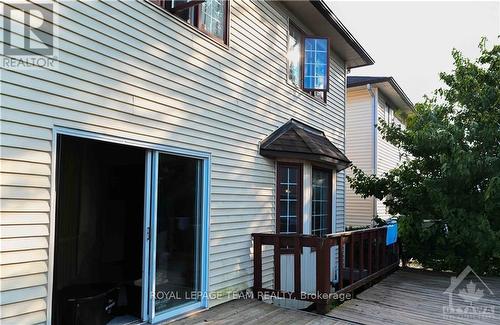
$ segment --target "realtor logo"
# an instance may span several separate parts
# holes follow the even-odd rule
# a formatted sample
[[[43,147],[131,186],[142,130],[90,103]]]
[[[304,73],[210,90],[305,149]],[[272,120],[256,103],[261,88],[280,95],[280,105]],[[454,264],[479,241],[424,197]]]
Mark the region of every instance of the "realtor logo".
[[[57,42],[54,10],[55,2],[2,1],[3,23],[3,42],[2,47],[3,51],[2,68],[54,68],[57,60],[56,54],[57,50],[56,43]]]
[[[469,265],[456,277],[451,277],[450,281],[450,285],[444,293],[449,295],[448,305],[443,307],[443,317],[447,319],[494,319],[495,315],[494,305],[487,301],[495,295],[482,279],[478,276]]]

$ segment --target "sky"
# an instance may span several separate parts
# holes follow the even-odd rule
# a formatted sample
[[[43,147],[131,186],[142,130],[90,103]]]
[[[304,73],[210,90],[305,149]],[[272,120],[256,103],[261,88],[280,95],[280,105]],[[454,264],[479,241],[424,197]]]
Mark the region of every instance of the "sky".
[[[479,54],[478,44],[482,36],[487,36],[489,48],[500,41],[497,37],[500,33],[500,1],[481,2],[449,1],[440,2],[431,1],[338,1],[326,0],[337,16],[374,60],[375,64],[371,66],[352,69],[350,75],[393,76],[414,103],[422,101],[423,95],[431,95],[433,90],[443,86],[439,79],[439,72],[450,72],[453,67],[451,54],[452,48],[457,48],[467,57],[476,58]]]

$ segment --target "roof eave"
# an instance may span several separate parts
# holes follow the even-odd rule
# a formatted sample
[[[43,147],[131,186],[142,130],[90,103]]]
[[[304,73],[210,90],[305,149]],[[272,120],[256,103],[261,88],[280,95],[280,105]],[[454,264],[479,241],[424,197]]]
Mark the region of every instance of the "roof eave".
[[[344,170],[352,165],[352,161],[347,161],[341,160],[324,155],[319,154],[290,152],[267,149],[261,147],[259,151],[260,155],[264,156],[264,157],[276,159],[276,158],[287,159],[292,159],[308,161],[316,163],[323,164],[330,169],[333,165],[337,172]]]
[[[352,88],[366,85],[370,84],[374,85],[387,83],[391,86],[405,104],[408,111],[414,111],[414,105],[407,95],[393,77],[374,77],[375,81],[364,81],[356,82],[348,84],[347,88]]]
[[[347,66],[347,68],[354,68],[372,65],[376,62],[374,60],[361,45],[341,22],[329,7],[324,0],[311,0],[312,5],[315,7],[330,24],[346,41],[355,51],[361,58],[365,62],[360,64],[355,64]]]

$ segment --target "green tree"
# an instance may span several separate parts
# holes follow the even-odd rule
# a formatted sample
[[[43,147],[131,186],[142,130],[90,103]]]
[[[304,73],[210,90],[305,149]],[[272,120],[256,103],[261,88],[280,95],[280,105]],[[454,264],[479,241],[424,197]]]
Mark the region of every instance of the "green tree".
[[[434,96],[416,105],[414,113],[407,118],[407,127],[405,131],[393,124],[380,123],[379,129],[384,138],[407,153],[409,159],[396,168],[380,176],[369,175],[353,166],[353,176],[349,178],[352,188],[363,197],[373,196],[384,200],[391,214],[399,214],[399,233],[408,257],[415,258],[426,267],[441,270],[461,271],[467,265],[484,274],[500,274],[500,46],[496,45],[488,51],[484,38],[479,45],[481,53],[477,60],[466,59],[458,50],[453,50],[454,68],[451,73],[441,73],[440,78],[447,86],[435,91]]]

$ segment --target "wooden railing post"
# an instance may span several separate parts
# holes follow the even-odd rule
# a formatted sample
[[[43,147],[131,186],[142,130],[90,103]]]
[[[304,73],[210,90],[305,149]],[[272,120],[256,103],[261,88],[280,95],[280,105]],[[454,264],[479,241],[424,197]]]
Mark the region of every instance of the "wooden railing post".
[[[330,260],[330,249],[327,243],[327,239],[322,238],[318,242],[316,253],[316,290],[320,297],[316,303],[317,307],[317,312],[321,314],[325,314],[329,311],[327,309],[328,299],[328,295],[330,292],[330,283],[329,278],[330,274],[329,270]]]
[[[281,278],[280,274],[281,270],[281,254],[280,239],[279,235],[276,235],[274,239],[274,290],[279,291],[281,290]]]
[[[359,271],[359,279],[361,279],[364,268],[364,233],[360,233],[360,238],[359,242],[360,248],[359,252],[360,256]]]
[[[384,268],[387,266],[388,266],[387,260],[387,255],[388,251],[385,238],[386,238],[387,232],[387,228],[384,228],[383,232],[382,230],[382,241],[381,239],[382,245],[382,268]]]
[[[378,228],[376,231],[375,229],[375,271],[378,271],[380,268],[380,232]]]
[[[339,278],[339,288],[342,289],[343,287],[343,271],[345,267],[344,264],[344,252],[343,248],[344,244],[344,238],[341,234],[339,241],[338,256],[339,262],[338,260]]]
[[[354,258],[354,234],[353,236],[351,233],[349,241],[350,240],[349,259],[349,264],[350,278],[349,280],[351,285],[352,285],[354,281],[353,282]]]
[[[372,273],[372,265],[373,261],[372,257],[373,253],[373,232],[374,231],[370,230],[369,235],[368,255],[368,275],[371,275]]]
[[[254,282],[253,287],[254,297],[260,300],[261,299],[260,292],[262,288],[262,246],[261,237],[257,235],[254,235],[254,275],[253,273],[254,278]]]
[[[321,250],[322,248],[321,241],[318,241],[318,242],[315,248],[316,258],[316,293],[320,293],[321,288],[322,286],[322,282],[321,282],[323,270],[322,259],[322,254]]]
[[[296,236],[294,240],[294,291],[296,295],[300,295],[301,291],[301,250],[302,252],[301,240],[299,236]]]

